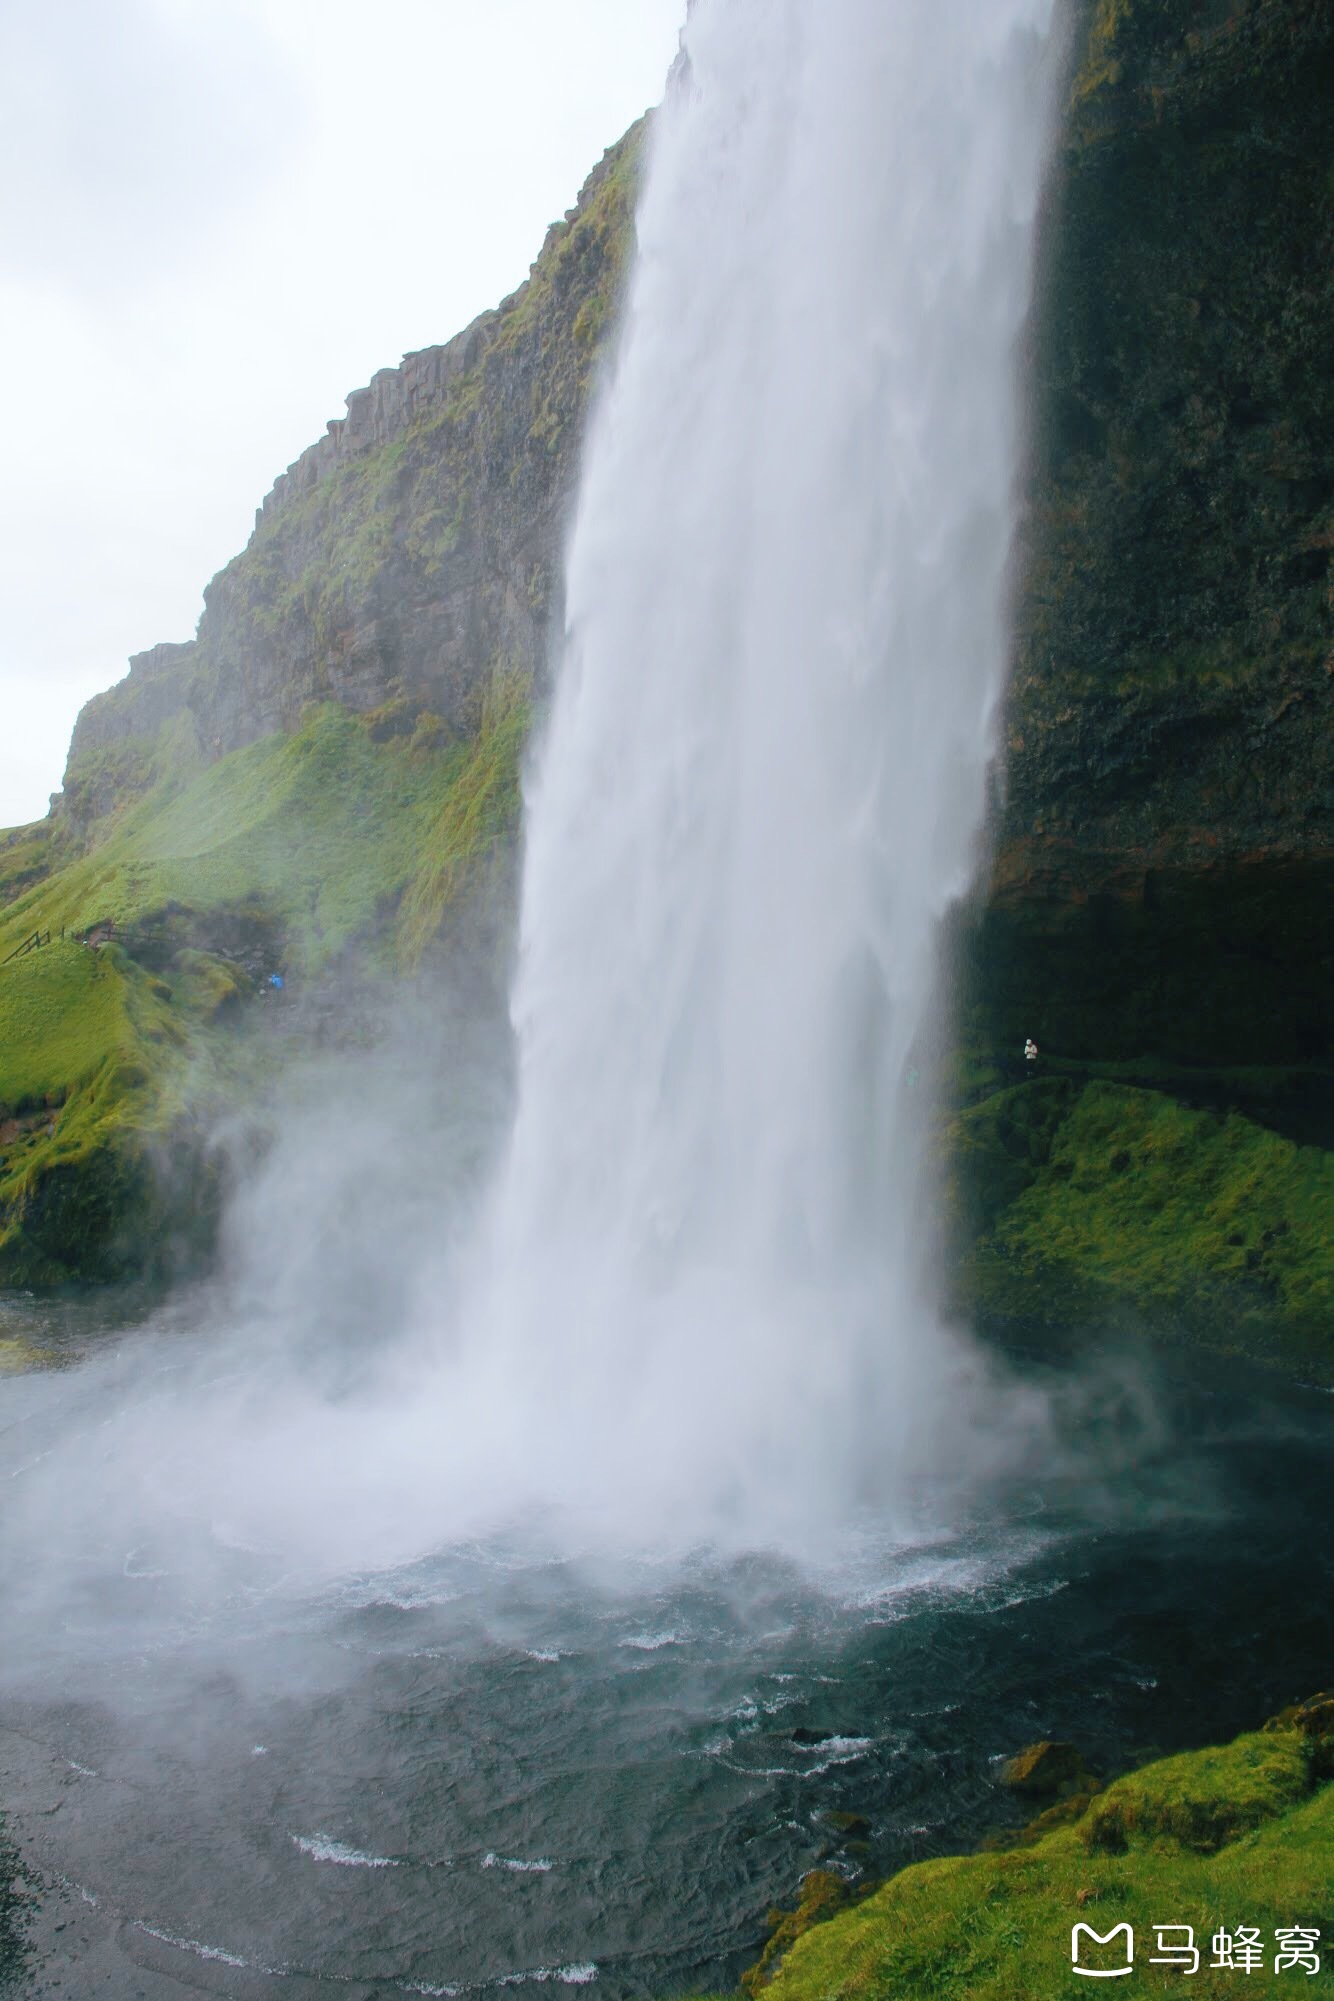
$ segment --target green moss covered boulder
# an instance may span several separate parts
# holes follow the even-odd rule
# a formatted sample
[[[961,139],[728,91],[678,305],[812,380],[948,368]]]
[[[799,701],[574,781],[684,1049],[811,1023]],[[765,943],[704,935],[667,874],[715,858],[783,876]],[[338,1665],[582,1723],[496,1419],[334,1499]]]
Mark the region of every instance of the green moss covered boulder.
[[[1282,1992],[1295,1980],[1322,1985],[1300,1966],[1275,1973],[1281,1934],[1303,1926],[1323,1933],[1320,1950],[1327,1966],[1332,1923],[1330,1857],[1334,1852],[1334,1787],[1321,1777],[1308,1733],[1283,1722],[1226,1746],[1166,1759],[1120,1779],[1090,1801],[1078,1819],[1025,1846],[917,1864],[865,1899],[798,1930],[768,1963],[765,1988],[772,2001],[924,2001],[1072,2001],[1090,1990],[1072,1959],[1072,1931],[1080,1924],[1102,1938],[1127,1925],[1134,1936],[1134,1990],[1159,1995],[1184,1991],[1216,2001],[1239,1992]],[[1236,1941],[1244,1926],[1264,1943],[1262,1963],[1245,1975],[1212,1942],[1224,1933]],[[1183,1945],[1188,1926],[1200,1955],[1198,1971],[1187,1976],[1180,1965],[1153,1964],[1161,1927],[1172,1927],[1165,1943]],[[1086,1941],[1083,1965],[1124,1964],[1124,1934],[1111,1959]]]

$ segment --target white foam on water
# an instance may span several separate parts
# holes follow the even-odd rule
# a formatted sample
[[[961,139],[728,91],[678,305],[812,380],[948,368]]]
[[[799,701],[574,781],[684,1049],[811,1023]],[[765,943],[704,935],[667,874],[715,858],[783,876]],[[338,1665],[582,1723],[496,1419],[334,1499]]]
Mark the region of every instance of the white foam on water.
[[[500,1976],[494,1984],[502,1986],[509,1986],[531,1982],[542,1983],[554,1980],[567,1985],[579,1985],[588,1984],[596,1980],[599,1970],[594,1962],[580,1962],[558,1967],[541,1967],[528,1971],[511,1973]]]
[[[813,1774],[822,1773],[840,1766],[860,1761],[873,1747],[873,1740],[864,1738],[836,1738],[819,1748],[828,1754],[821,1760],[811,1765],[808,1770]]]
[[[549,1873],[555,1866],[550,1858],[541,1858],[527,1860],[504,1857],[489,1851],[483,1858],[480,1865],[484,1869],[498,1868],[517,1873]]]
[[[991,1611],[1002,1611],[1055,1596],[1069,1588],[1070,1580],[1061,1578],[1035,1581],[1032,1585],[1017,1590],[984,1609]]]
[[[685,1644],[689,1636],[675,1630],[659,1632],[644,1632],[623,1638],[618,1644],[625,1649],[644,1652],[652,1652]]]
[[[343,1866],[379,1869],[400,1866],[395,1859],[366,1854],[321,1833],[309,1836],[293,1835],[289,1837],[296,1847],[315,1861]]]
[[[236,1968],[248,1968],[265,1972],[275,1971],[266,1967],[256,1967],[255,1963],[224,1949],[179,1936],[141,1920],[132,1920],[132,1928],[160,1942],[185,1952],[201,1960],[221,1963]]]
[[[369,1609],[380,1607],[394,1610],[413,1611],[439,1606],[453,1601],[457,1594],[443,1591],[436,1592],[423,1590],[398,1592],[383,1591],[365,1601]]]

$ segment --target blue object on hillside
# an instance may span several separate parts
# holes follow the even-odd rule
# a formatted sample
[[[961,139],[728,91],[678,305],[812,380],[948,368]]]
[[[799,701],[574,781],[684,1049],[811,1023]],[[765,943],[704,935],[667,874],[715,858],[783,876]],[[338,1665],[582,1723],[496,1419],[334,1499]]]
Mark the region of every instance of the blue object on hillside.
[[[273,989],[282,990],[285,985],[284,977],[276,972],[269,977],[269,984]]]

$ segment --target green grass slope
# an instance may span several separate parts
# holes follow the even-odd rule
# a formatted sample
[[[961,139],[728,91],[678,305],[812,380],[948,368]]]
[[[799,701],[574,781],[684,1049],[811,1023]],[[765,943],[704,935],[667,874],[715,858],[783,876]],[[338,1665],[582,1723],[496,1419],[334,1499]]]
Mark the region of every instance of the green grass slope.
[[[873,1895],[797,1936],[763,1990],[776,2001],[1013,2001],[1071,2001],[1090,1992],[1090,1980],[1071,1963],[1071,1929],[1082,1922],[1102,1937],[1124,1923],[1134,1931],[1134,1972],[1112,1991],[1221,1997],[1244,1992],[1326,1991],[1334,1939],[1334,1786],[1329,1785],[1328,1741],[1307,1734],[1289,1719],[1224,1747],[1170,1758],[1125,1777],[1094,1798],[1079,1820],[1015,1849],[926,1862],[903,1871]],[[1276,1931],[1299,1927],[1321,1931],[1322,1970],[1317,1977],[1291,1967],[1275,1973]],[[1151,1961],[1158,1955],[1158,1926],[1190,1926],[1201,1955],[1197,1973]],[[1264,1963],[1249,1973],[1223,1964],[1212,1943],[1221,1931],[1238,1938],[1243,1927],[1259,1933]],[[1124,1947],[1105,1949],[1082,1941],[1081,1964],[1105,1968],[1124,1963]],[[1176,1930],[1163,1944],[1182,1946],[1185,1934]]]
[[[1281,1362],[1313,1380],[1334,1381],[1334,1155],[1320,1146],[1301,1145],[1236,1112],[1193,1109],[1174,1095],[1100,1078],[1085,1082],[1056,1075],[993,1093],[953,1119],[949,1137],[954,1199],[963,1245],[958,1280],[959,1303],[985,1318],[1076,1325],[1135,1319],[1217,1349]]]
[[[387,976],[418,963],[447,914],[470,894],[516,826],[527,690],[510,675],[496,675],[475,739],[443,747],[429,728],[400,735],[382,715],[358,718],[331,704],[311,711],[299,732],[265,738],[203,769],[173,745],[143,748],[154,783],[93,824],[83,850],[62,856],[53,835],[40,842],[58,864],[38,880],[23,879],[0,917],[0,1073],[0,1284],[119,1277],[193,1253],[209,1234],[218,1189],[206,1159],[206,1129],[219,1106],[261,1082],[269,1055],[263,1038],[247,1034],[249,1005],[274,969],[298,988],[355,951],[360,972]],[[114,922],[115,939],[90,948],[81,936]],[[15,958],[8,956],[38,930],[52,942]]]
[[[60,851],[60,838],[54,822],[49,819],[0,833],[0,908],[4,907],[46,876],[57,863]]]
[[[77,1275],[117,1278],[152,1262],[153,1245],[166,1223],[155,1197],[154,1150],[171,1150],[188,1100],[190,1070],[200,1059],[191,1031],[197,1027],[193,1006],[111,944],[94,953],[71,938],[57,940],[0,972],[0,1283],[50,1283]]]
[[[297,734],[265,738],[204,769],[170,775],[99,828],[90,850],[16,898],[0,916],[0,957],[34,928],[78,930],[111,918],[121,930],[156,916],[173,904],[204,912],[256,901],[283,929],[289,963],[305,972],[317,971],[402,891],[465,752],[412,754],[397,743],[380,744],[347,712],[331,705],[317,710]]]

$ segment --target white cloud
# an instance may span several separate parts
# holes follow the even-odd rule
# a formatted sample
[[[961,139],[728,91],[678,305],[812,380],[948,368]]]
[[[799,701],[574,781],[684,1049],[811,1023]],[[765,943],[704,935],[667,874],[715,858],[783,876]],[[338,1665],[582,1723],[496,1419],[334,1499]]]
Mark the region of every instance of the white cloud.
[[[164,10],[145,0],[59,0],[59,5],[16,5],[0,16],[0,185],[7,191],[0,212],[0,260],[11,279],[48,280],[74,295],[169,284],[207,252],[218,221],[263,189],[300,141],[303,109],[296,68],[255,18],[202,6]]]
[[[341,412],[343,395],[409,349],[444,339],[514,286],[603,148],[660,93],[685,5],[677,0],[383,0],[373,14],[357,0],[11,0],[0,36],[0,367],[9,392],[5,477],[0,505],[0,826],[38,815],[59,778],[72,720],[82,699],[121,676],[128,653],[193,631],[204,583],[246,541],[257,504],[277,474]]]

